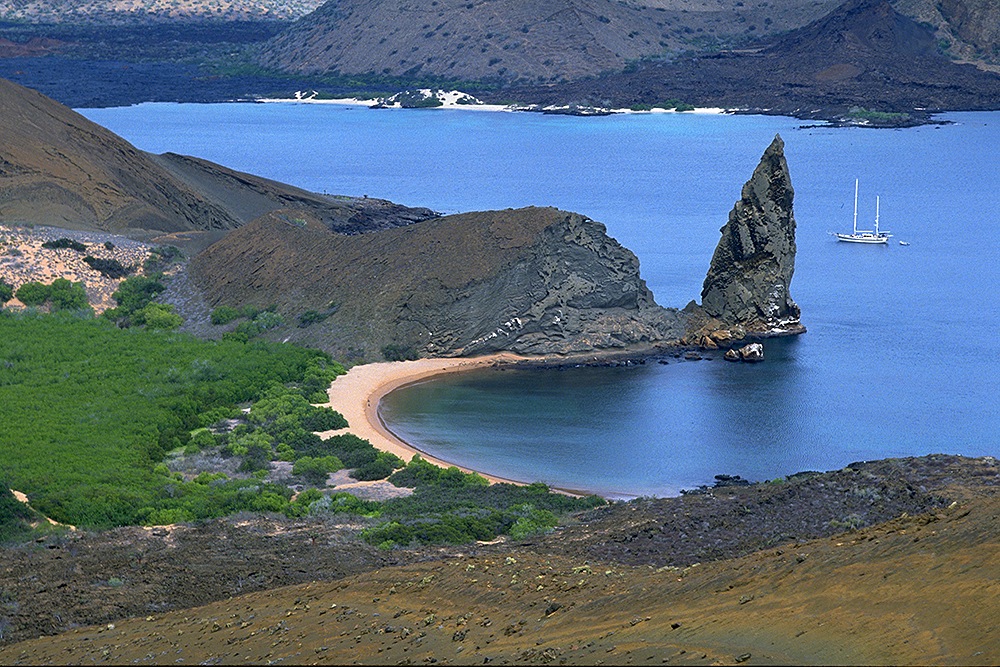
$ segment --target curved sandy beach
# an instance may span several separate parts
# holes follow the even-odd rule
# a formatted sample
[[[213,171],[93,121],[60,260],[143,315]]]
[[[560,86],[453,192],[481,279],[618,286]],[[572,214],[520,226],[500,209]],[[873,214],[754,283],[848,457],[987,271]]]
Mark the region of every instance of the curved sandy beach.
[[[381,362],[356,366],[332,382],[328,392],[329,401],[326,405],[341,413],[350,425],[345,429],[320,433],[323,437],[348,432],[370,441],[377,449],[395,454],[406,461],[419,454],[423,459],[443,467],[450,467],[454,464],[426,454],[393,434],[380,419],[377,410],[380,399],[399,387],[439,375],[491,366],[508,365],[531,359],[508,353],[499,353],[480,357],[466,358],[440,358],[393,362]],[[492,482],[524,483],[483,473],[456,466],[466,472],[477,472]]]

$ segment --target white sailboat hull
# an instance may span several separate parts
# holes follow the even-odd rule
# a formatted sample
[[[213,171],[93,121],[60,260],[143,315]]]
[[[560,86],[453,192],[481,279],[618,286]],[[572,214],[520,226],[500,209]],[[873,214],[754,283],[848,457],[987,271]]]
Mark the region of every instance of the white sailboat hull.
[[[859,233],[857,234],[846,234],[836,233],[835,236],[839,241],[855,243],[874,244],[888,244],[889,235],[880,235]]]

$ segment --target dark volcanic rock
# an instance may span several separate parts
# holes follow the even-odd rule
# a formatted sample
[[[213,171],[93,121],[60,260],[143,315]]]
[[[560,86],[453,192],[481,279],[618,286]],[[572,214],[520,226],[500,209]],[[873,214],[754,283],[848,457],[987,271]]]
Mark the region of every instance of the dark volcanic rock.
[[[725,50],[712,54],[699,54],[668,61],[642,63],[631,69],[559,86],[529,86],[501,91],[504,97],[545,105],[573,104],[619,108],[677,98],[696,106],[718,107],[860,123],[899,126],[925,121],[937,111],[997,109],[1000,98],[1000,75],[954,62],[938,52],[935,35],[924,25],[898,13],[887,0],[849,0],[823,18],[760,43],[756,48]],[[981,43],[989,45],[992,26],[978,15],[973,24],[984,36]],[[899,115],[866,115],[863,110],[875,110]],[[969,4],[964,2],[944,3],[940,7]],[[495,101],[487,94],[478,95],[486,101]]]
[[[323,322],[279,335],[322,347],[343,356],[378,360],[381,348],[392,345],[435,356],[479,354],[502,350],[528,354],[586,354],[598,351],[638,352],[678,339],[684,332],[684,317],[676,311],[659,307],[640,276],[637,257],[608,236],[604,226],[583,216],[549,207],[461,214],[358,236],[338,235],[314,221],[301,227],[274,213],[235,232],[194,258],[192,274],[212,305],[275,304],[286,316],[297,316],[308,309],[323,310],[336,302],[337,312]]]
[[[702,292],[702,307],[708,315],[719,320],[730,328],[741,328],[747,333],[755,335],[774,335],[799,333],[804,330],[799,322],[800,310],[791,298],[789,288],[794,270],[795,246],[795,222],[792,208],[793,191],[780,135],[776,137],[764,154],[751,179],[743,186],[741,199],[734,206],[712,259]]]

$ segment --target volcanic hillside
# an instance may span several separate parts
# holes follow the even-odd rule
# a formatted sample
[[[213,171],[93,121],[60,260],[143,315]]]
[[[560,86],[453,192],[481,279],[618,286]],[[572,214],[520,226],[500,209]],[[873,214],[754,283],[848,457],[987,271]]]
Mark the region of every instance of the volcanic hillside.
[[[646,57],[736,42],[800,26],[834,8],[839,0],[773,0],[767,3],[677,0],[643,0],[625,3],[614,0],[534,0],[507,2],[500,0],[351,0],[328,2],[266,44],[257,61],[262,65],[290,72],[428,76],[459,80],[493,79],[543,81],[569,80],[624,68],[627,63]]]
[[[30,223],[70,229],[123,232],[156,231],[229,230],[277,208],[292,207],[309,212],[331,227],[347,234],[433,217],[431,210],[400,207],[378,200],[327,197],[235,171],[204,161],[170,154],[157,156],[140,151],[124,140],[68,108],[36,92],[0,78],[0,222],[16,224]]]
[[[287,318],[312,310],[326,319],[279,335],[329,349],[340,358],[379,358],[378,351],[388,346],[432,356],[483,353],[502,349],[529,354],[563,354],[648,348],[656,342],[680,338],[684,330],[677,312],[658,307],[640,275],[637,257],[606,235],[604,226],[580,215],[547,207],[461,214],[374,233],[349,236],[334,233],[315,221],[274,212],[226,237],[192,260],[190,275],[212,305],[276,307]]]
[[[180,19],[225,20],[267,19],[274,20],[291,20],[306,14],[322,4],[322,0],[70,0],[57,2],[32,0],[0,0],[0,18],[5,20],[28,21],[46,23],[112,23],[146,21],[166,21]]]
[[[754,50],[724,51],[711,56],[684,58],[671,63],[652,63],[624,73],[555,88],[534,87],[505,93],[543,103],[575,103],[622,107],[655,100],[680,99],[701,106],[741,107],[802,116],[815,115],[826,118],[837,113],[848,114],[852,108],[907,114],[901,121],[937,110],[956,109],[993,109],[1000,105],[1000,76],[966,65],[958,65],[939,53],[932,30],[895,11],[887,0],[849,0],[827,16],[781,36]]]
[[[21,602],[12,632],[16,637],[47,635],[0,648],[0,662],[10,664],[90,663],[195,663],[426,664],[998,664],[1000,637],[995,630],[1000,590],[1000,546],[995,528],[999,510],[997,460],[932,456],[852,465],[837,473],[810,473],[745,487],[720,487],[676,498],[639,500],[595,510],[571,528],[529,541],[441,548],[437,554],[395,551],[379,556],[329,533],[330,526],[280,526],[259,533],[210,523],[150,530],[120,529],[100,543],[90,537],[9,555],[7,574],[0,573],[8,599]],[[302,583],[241,596],[261,578]],[[198,596],[218,601],[186,610],[175,603]],[[94,580],[122,576],[121,586],[95,589]],[[394,557],[410,564],[387,568]]]

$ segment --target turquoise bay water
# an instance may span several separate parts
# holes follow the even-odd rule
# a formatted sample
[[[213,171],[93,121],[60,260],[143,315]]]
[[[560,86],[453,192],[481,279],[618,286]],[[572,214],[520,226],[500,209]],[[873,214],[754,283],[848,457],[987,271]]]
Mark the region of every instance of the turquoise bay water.
[[[774,133],[782,133],[795,192],[798,252],[792,292],[809,332],[794,339],[766,342],[766,362],[752,367],[709,360],[628,368],[484,372],[431,381],[396,392],[383,401],[382,414],[394,430],[435,456],[503,476],[616,495],[665,495],[711,481],[718,472],[764,480],[806,469],[834,469],[856,460],[944,452],[975,455],[1000,455],[1000,357],[992,350],[1000,327],[998,241],[993,229],[1000,221],[1000,113],[952,114],[953,125],[895,130],[804,128],[795,119],[756,116],[638,115],[586,118],[443,110],[411,111],[296,104],[145,105],[83,112],[146,151],[187,153],[320,192],[377,196],[447,212],[548,204],[580,212],[608,225],[609,233],[640,256],[643,275],[661,304],[679,307],[700,295],[701,282],[730,209]],[[850,229],[854,178],[861,179],[860,221],[873,219],[875,194],[881,195],[881,225],[897,234],[889,248],[836,243],[828,232]]]

